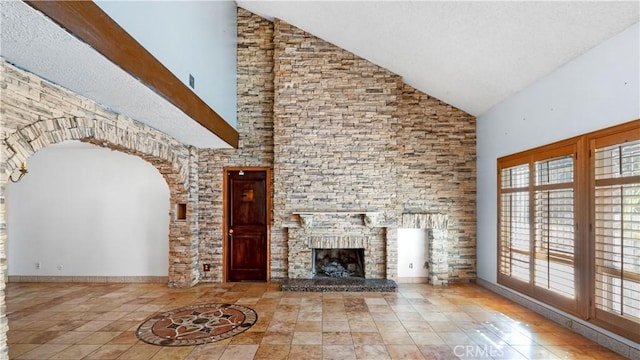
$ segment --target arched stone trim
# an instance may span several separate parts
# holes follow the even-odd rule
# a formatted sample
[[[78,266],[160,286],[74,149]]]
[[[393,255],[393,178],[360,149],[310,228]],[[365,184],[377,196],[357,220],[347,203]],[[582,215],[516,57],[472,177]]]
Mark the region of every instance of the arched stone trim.
[[[15,131],[5,139],[3,150],[7,158],[6,167],[8,174],[12,172],[37,151],[47,146],[69,140],[78,140],[130,154],[138,156],[155,166],[165,179],[170,189],[169,259],[168,285],[174,287],[185,287],[195,285],[198,280],[197,263],[198,259],[197,202],[197,189],[190,184],[197,184],[197,151],[184,145],[164,134],[143,124],[119,115],[112,120],[99,116],[92,118],[66,116],[49,119],[41,119]],[[176,219],[176,204],[186,204],[187,212],[185,219]]]

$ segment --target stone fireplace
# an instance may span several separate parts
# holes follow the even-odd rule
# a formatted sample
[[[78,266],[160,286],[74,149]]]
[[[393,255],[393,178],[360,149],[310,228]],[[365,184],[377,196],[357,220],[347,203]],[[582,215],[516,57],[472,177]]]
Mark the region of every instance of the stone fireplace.
[[[357,277],[371,279],[387,279],[387,229],[382,212],[354,211],[356,212],[301,212],[293,213],[292,221],[285,223],[284,227],[288,237],[288,279],[311,279],[315,277]],[[328,269],[319,275],[319,266],[327,265]],[[328,276],[326,272],[331,273],[335,276]]]

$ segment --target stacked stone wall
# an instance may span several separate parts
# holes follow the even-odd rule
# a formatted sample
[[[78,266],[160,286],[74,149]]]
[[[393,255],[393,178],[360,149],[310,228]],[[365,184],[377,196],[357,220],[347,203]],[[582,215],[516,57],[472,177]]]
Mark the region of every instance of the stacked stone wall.
[[[397,271],[397,229],[400,217],[407,213],[440,213],[449,215],[449,240],[445,249],[449,262],[449,281],[466,281],[475,277],[475,118],[447,104],[405,85],[398,76],[367,61],[282,21],[276,20],[274,30],[275,61],[274,134],[274,228],[279,229],[296,212],[315,211],[382,211],[388,225],[386,261],[388,278],[395,278]],[[288,264],[292,268],[300,268],[300,264]]]
[[[445,248],[448,254],[449,281],[472,280],[476,275],[476,127],[474,117],[439,100],[423,93],[403,83],[396,113],[399,123],[397,135],[399,152],[397,191],[401,214],[446,214],[448,219],[448,241]]]

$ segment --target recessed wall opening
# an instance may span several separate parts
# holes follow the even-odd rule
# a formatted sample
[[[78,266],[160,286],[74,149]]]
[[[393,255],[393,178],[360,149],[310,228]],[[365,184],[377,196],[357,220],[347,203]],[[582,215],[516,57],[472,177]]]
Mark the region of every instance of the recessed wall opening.
[[[312,250],[312,270],[313,278],[365,278],[364,265],[364,249],[319,249],[317,248]]]
[[[186,220],[187,209],[187,205],[183,203],[178,203],[180,204],[176,204],[176,220]]]

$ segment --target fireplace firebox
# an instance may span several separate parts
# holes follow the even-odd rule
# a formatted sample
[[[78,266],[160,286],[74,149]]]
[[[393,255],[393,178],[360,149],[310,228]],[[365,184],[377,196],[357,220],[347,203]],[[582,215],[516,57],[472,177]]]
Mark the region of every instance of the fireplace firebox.
[[[339,248],[325,249],[315,248],[312,252],[312,274],[314,278],[365,278],[364,265],[364,249],[349,249]]]

